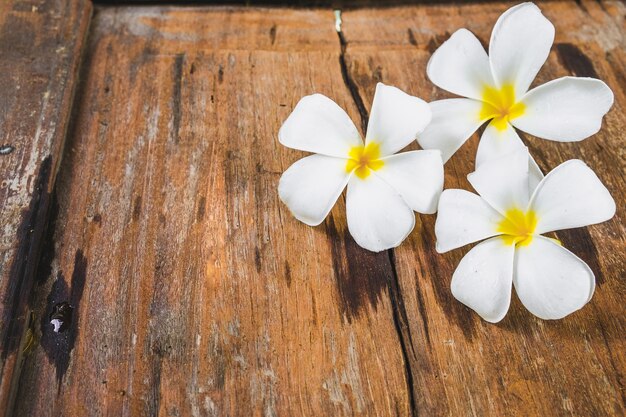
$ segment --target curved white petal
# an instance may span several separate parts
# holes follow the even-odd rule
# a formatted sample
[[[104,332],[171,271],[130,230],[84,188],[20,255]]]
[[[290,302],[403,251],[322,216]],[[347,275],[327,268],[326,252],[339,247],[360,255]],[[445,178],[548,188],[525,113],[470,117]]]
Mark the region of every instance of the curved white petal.
[[[367,129],[366,144],[372,141],[380,143],[380,151],[383,156],[394,154],[415,140],[416,136],[427,126],[431,119],[431,110],[426,102],[416,97],[409,95],[397,88],[379,83],[377,85]]]
[[[480,196],[464,190],[456,189],[446,189],[441,195],[438,207],[438,213],[435,225],[435,232],[437,240],[436,245],[437,252],[442,253],[499,234],[497,230],[498,224],[504,218],[485,202]]]
[[[437,149],[441,151],[444,164],[478,128],[485,120],[479,117],[482,103],[475,100],[459,98],[460,99],[448,99],[431,102],[429,105],[432,111],[432,119],[430,123],[422,133],[417,136],[417,140],[421,147],[425,149]]]
[[[502,238],[496,237],[480,243],[473,248],[462,258],[453,275],[451,285],[451,290],[454,297],[459,301],[472,309],[488,322],[496,323],[503,319],[509,309],[511,296],[515,246],[505,244]]]
[[[349,230],[352,236],[360,246],[371,251],[377,252],[398,246],[411,232],[415,224],[415,214],[398,193],[382,180],[375,175],[369,175],[364,181],[354,175],[349,182],[346,200],[347,221]]]
[[[357,129],[344,110],[326,96],[319,94],[313,94],[302,98],[298,103],[291,114],[285,121],[280,129],[278,134],[280,143],[289,148],[343,158],[347,157],[352,146],[362,146],[363,144]]]
[[[517,246],[514,279],[514,285],[519,298],[526,308],[537,317],[544,319],[560,319],[583,307],[592,297],[595,286],[595,277],[588,265],[571,252],[550,240],[541,236],[536,236],[528,246]]]
[[[468,29],[459,29],[432,54],[427,66],[427,75],[433,83],[443,89],[458,95],[475,99],[481,100],[483,95],[483,89],[485,85],[494,86],[494,80],[491,74],[489,59],[479,40]]]
[[[331,209],[347,184],[351,174],[346,171],[346,160],[322,155],[312,155],[297,161],[284,172],[280,179],[278,187],[279,197],[287,206],[295,217],[308,225],[313,226],[320,224]]]
[[[440,152],[437,149],[405,152],[388,157],[384,159],[384,166],[374,173],[381,178],[395,190],[399,193],[412,210],[422,213],[431,214],[436,212],[439,198],[443,188],[444,178],[444,170]]]
[[[565,142],[582,140],[600,131],[603,116],[608,112],[614,102],[614,95],[610,88],[602,81],[590,78],[564,77],[549,82],[531,90],[523,97],[522,101],[526,107],[524,113],[511,121],[514,126],[532,135],[546,139]]]
[[[519,136],[513,127],[507,124],[505,130],[500,130],[490,123],[484,131],[478,146],[476,158],[476,167],[478,168],[485,162],[491,160],[496,159],[512,152],[524,149],[525,147]],[[531,154],[529,160],[529,193],[532,194],[538,184],[544,176]]]
[[[543,173],[534,159],[531,154],[529,157],[529,195],[532,196],[538,185],[542,181],[544,177]]]
[[[515,88],[516,97],[521,97],[527,90],[541,67],[548,57],[554,38],[555,28],[542,14],[539,8],[534,3],[524,3],[511,8],[501,15],[493,29],[489,47],[489,57],[493,76],[497,84],[501,87],[511,83]]]
[[[537,219],[536,233],[540,234],[553,231],[585,226],[602,222],[612,218],[616,210],[616,204],[609,192],[594,172],[583,162],[579,160],[570,160],[563,163],[550,172],[538,186],[530,204],[530,209],[535,211]]]
[[[509,210],[514,208],[525,210],[528,205],[530,196],[529,187],[529,157],[528,150],[524,147],[498,158],[485,162],[472,173],[468,174],[468,180],[481,197],[500,213],[504,214]]]
[[[486,127],[482,135],[478,146],[476,158],[476,168],[480,167],[485,162],[500,158],[512,152],[526,149],[526,147],[513,127],[507,123],[504,130],[499,129],[492,121]]]

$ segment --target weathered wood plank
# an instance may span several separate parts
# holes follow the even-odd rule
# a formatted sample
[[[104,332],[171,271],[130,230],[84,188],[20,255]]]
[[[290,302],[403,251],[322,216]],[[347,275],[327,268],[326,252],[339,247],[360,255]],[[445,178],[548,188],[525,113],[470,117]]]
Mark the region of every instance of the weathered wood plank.
[[[33,285],[35,271],[50,202],[50,191],[54,182],[68,123],[73,94],[76,83],[80,54],[90,18],[91,4],[87,1],[8,0],[0,2],[0,141],[2,150],[0,157],[0,216],[2,223],[0,230],[0,415],[4,415],[9,406],[19,371],[23,337],[30,316],[27,301]]]
[[[535,320],[515,299],[507,318],[496,326],[485,323],[451,297],[448,280],[465,249],[441,256],[434,252],[433,216],[418,216],[420,225],[403,246],[389,254],[371,255],[357,247],[347,235],[342,201],[323,225],[313,229],[298,223],[277,200],[275,189],[280,173],[303,154],[281,148],[275,139],[278,127],[301,96],[317,90],[337,100],[357,122],[368,110],[376,80],[391,83],[428,100],[446,96],[425,78],[425,65],[432,51],[456,28],[468,27],[485,42],[498,15],[511,4],[418,6],[344,12],[344,45],[333,31],[332,12],[228,8],[106,8],[99,10],[90,42],[85,84],[79,95],[79,110],[58,182],[59,214],[42,265],[42,281],[32,300],[39,343],[26,360],[14,415],[460,415],[624,415],[624,282],[624,215],[622,209],[612,222],[559,235],[566,245],[589,263],[598,276],[598,290],[589,306],[561,322]],[[616,104],[599,135],[579,144],[556,144],[525,137],[544,171],[567,159],[581,157],[595,169],[619,202],[624,196],[623,157],[625,89],[623,29],[624,5],[617,2],[551,2],[540,6],[557,27],[556,45],[537,83],[568,74],[601,77],[615,90]],[[464,176],[472,170],[477,141],[476,137],[447,164],[446,187],[470,188]],[[67,300],[74,306],[73,320],[66,332],[56,335],[47,321],[54,305]]]
[[[624,299],[625,243],[624,212],[619,203],[625,196],[623,143],[626,138],[623,23],[626,9],[621,2],[548,2],[540,4],[544,13],[556,26],[555,46],[535,84],[566,75],[598,77],[607,82],[615,93],[615,105],[606,118],[602,131],[584,142],[571,144],[553,143],[525,135],[526,143],[545,172],[567,159],[578,158],[585,160],[598,174],[618,201],[618,211],[614,220],[586,229],[579,229],[557,234],[564,245],[586,261],[596,273],[598,285],[592,302],[582,310],[561,321],[542,321],[534,317],[515,299],[507,317],[497,325],[489,324],[451,297],[449,285],[452,274],[467,247],[441,256],[434,251],[434,216],[419,216],[422,224],[395,253],[401,296],[405,303],[410,328],[402,334],[413,348],[409,355],[417,408],[422,415],[510,415],[531,416],[581,415],[590,416],[625,415],[624,374],[626,370]],[[365,103],[369,103],[377,80],[389,83],[430,100],[449,96],[429,83],[425,73],[426,64],[432,52],[458,28],[467,27],[486,45],[497,17],[514,3],[425,6],[353,11],[343,13],[347,66]],[[446,188],[471,188],[464,176],[472,170],[479,135],[475,135],[446,165]]]
[[[15,412],[16,416],[99,415],[407,415],[411,413],[410,391],[388,290],[394,274],[387,254],[373,255],[357,247],[347,233],[343,202],[338,205],[322,226],[313,229],[296,221],[279,201],[275,188],[281,172],[304,154],[279,146],[276,136],[279,127],[301,96],[317,91],[334,98],[358,123],[359,115],[341,74],[340,47],[331,11],[207,8],[102,8],[95,13],[84,86],[79,95],[79,109],[57,185],[59,208],[48,270],[34,300],[40,344],[27,359],[22,375]],[[54,305],[65,300],[74,306],[72,323],[64,333],[55,334],[47,320]]]

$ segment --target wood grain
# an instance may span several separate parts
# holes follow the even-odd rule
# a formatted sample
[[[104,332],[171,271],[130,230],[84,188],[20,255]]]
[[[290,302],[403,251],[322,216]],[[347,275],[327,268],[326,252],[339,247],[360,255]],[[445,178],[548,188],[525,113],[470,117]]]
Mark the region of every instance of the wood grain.
[[[322,227],[310,228],[296,221],[279,201],[275,188],[280,174],[303,154],[280,146],[276,137],[277,129],[301,97],[316,90],[336,99],[355,119],[359,117],[338,66],[340,51],[331,11],[289,11],[279,10],[107,8],[95,13],[84,87],[79,96],[79,110],[57,186],[59,209],[47,280],[39,286],[35,302],[42,340],[24,367],[15,415],[103,415],[406,415],[411,411],[403,359],[387,288],[394,273],[387,254],[374,255],[357,247],[347,234],[342,202]],[[55,304],[67,300],[74,306],[72,326],[64,333],[56,334],[46,319]]]
[[[554,2],[540,4],[557,29],[556,45],[535,83],[570,74],[603,78],[615,92],[616,101],[599,134],[578,144],[552,143],[525,135],[524,139],[545,172],[568,158],[582,158],[596,171],[618,201],[618,214],[608,223],[558,234],[566,246],[590,264],[599,284],[589,306],[559,322],[537,320],[514,299],[508,316],[498,325],[487,324],[450,296],[449,278],[467,248],[439,256],[434,250],[434,216],[418,216],[417,228],[399,249],[374,255],[358,247],[347,233],[343,198],[320,227],[311,228],[296,221],[278,199],[275,187],[282,172],[304,154],[280,146],[275,134],[301,96],[318,91],[336,100],[360,127],[366,124],[376,81],[384,81],[430,101],[448,96],[427,80],[424,67],[433,51],[457,28],[468,27],[485,43],[498,16],[513,3],[357,8],[343,12],[343,35],[337,36],[332,9],[287,9],[248,7],[99,7],[94,14],[75,115],[53,196],[58,202],[39,264],[40,279],[27,306],[34,311],[36,340],[23,366],[13,416],[284,416],[418,415],[621,416],[626,412],[624,393],[624,252],[624,141],[626,94],[623,25],[626,9],[621,2]],[[471,189],[465,177],[473,168],[477,135],[446,164],[446,187]],[[72,320],[64,333],[53,333],[48,316],[61,301],[73,305]]]
[[[588,416],[625,415],[624,390],[626,320],[623,313],[624,281],[624,211],[620,205],[625,189],[623,152],[626,98],[623,79],[624,53],[623,31],[613,18],[618,14],[623,22],[626,9],[619,3],[582,2],[579,8],[569,2],[541,3],[542,12],[556,25],[555,46],[534,85],[567,75],[602,78],[615,92],[615,105],[606,118],[600,133],[581,143],[555,143],[524,135],[525,141],[545,173],[567,159],[580,158],[593,168],[618,201],[618,213],[611,221],[587,228],[559,232],[558,236],[566,246],[589,264],[596,274],[598,286],[593,299],[584,309],[560,321],[543,321],[534,317],[515,299],[506,318],[496,326],[488,323],[451,297],[449,282],[454,270],[468,247],[440,256],[434,250],[434,216],[419,216],[422,224],[395,253],[396,267],[410,327],[402,334],[414,348],[409,361],[414,382],[413,388],[418,410],[424,415],[513,415],[528,416],[565,415]],[[431,100],[450,96],[431,84],[425,74],[426,63],[435,48],[449,36],[441,27],[451,32],[466,26],[486,45],[495,21],[512,3],[488,5],[442,6],[352,11],[343,14],[348,66],[365,104],[370,102],[376,81],[382,81]],[[479,134],[475,135],[446,165],[446,188],[472,189],[465,177],[472,170]],[[613,16],[604,9],[613,9]]]
[[[92,5],[87,1],[4,0],[0,4],[0,118],[0,216],[2,223],[0,230],[0,416],[4,415],[11,401],[19,374],[23,336],[27,330],[30,314],[27,303],[35,277],[35,271],[50,205],[50,194],[57,170],[66,133],[83,41],[86,35]]]

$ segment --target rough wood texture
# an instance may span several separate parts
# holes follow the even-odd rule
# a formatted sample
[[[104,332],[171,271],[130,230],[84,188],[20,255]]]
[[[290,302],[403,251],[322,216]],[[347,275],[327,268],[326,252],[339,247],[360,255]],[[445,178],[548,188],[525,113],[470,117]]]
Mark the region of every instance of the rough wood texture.
[[[35,0],[27,1],[10,0],[0,2],[0,214],[3,223],[0,229],[0,415],[4,415],[9,405],[19,372],[22,340],[30,317],[27,301],[32,288],[44,229],[50,204],[50,193],[58,166],[66,133],[81,50],[87,31],[91,7],[88,1],[51,1]]]
[[[498,325],[487,324],[452,298],[448,281],[465,248],[442,256],[434,252],[433,216],[418,216],[418,227],[398,250],[375,255],[358,248],[347,233],[343,200],[320,227],[311,228],[296,221],[278,200],[275,189],[280,174],[303,154],[278,145],[276,131],[301,96],[317,91],[335,99],[359,125],[365,123],[376,81],[384,81],[429,100],[446,96],[425,78],[425,65],[432,51],[458,27],[467,27],[485,41],[496,19],[511,3],[458,6],[440,5],[345,11],[342,39],[334,31],[333,11],[243,8],[103,7],[94,17],[76,116],[55,190],[59,208],[40,266],[42,280],[32,297],[37,342],[24,364],[14,414],[20,416],[401,415],[551,415],[624,415],[624,272],[624,213],[606,224],[559,234],[560,239],[595,270],[599,285],[591,304],[565,320],[547,323],[533,317],[515,300],[507,317]],[[620,202],[625,191],[623,149],[626,104],[623,26],[625,7],[618,2],[549,2],[540,6],[557,27],[557,43],[537,82],[568,74],[599,76],[613,88],[617,100],[600,134],[578,144],[555,144],[529,137],[525,138],[544,171],[569,158],[580,157],[592,166]],[[464,176],[472,170],[477,141],[475,137],[446,166],[446,186],[470,188]],[[73,305],[73,318],[66,332],[55,334],[47,321],[55,304],[66,301]]]
[[[434,250],[434,216],[419,216],[423,225],[395,252],[396,268],[410,324],[402,334],[414,348],[409,359],[417,410],[424,415],[495,415],[546,416],[565,415],[588,416],[624,415],[624,373],[626,369],[625,343],[626,325],[623,300],[626,290],[623,278],[625,245],[624,212],[620,206],[626,189],[624,181],[624,144],[626,93],[624,79],[625,57],[623,23],[626,9],[622,3],[571,2],[547,2],[541,4],[542,11],[556,25],[556,40],[548,61],[536,79],[535,85],[566,75],[586,76],[604,79],[615,93],[615,104],[598,134],[580,143],[554,143],[525,135],[524,139],[545,173],[567,159],[582,158],[596,171],[618,202],[617,216],[610,221],[596,226],[557,233],[565,246],[587,262],[595,272],[598,285],[592,302],[582,310],[561,321],[543,321],[532,316],[515,297],[507,317],[497,325],[488,324],[452,297],[449,285],[453,271],[468,247],[440,256]],[[348,66],[365,103],[370,103],[375,84],[379,80],[432,100],[450,96],[428,82],[424,68],[432,52],[458,28],[465,27],[477,35],[484,45],[488,44],[492,27],[498,17],[510,4],[443,6],[354,11],[343,13]],[[472,170],[479,135],[477,133],[446,165],[446,187],[473,190],[464,176]]]
[[[371,412],[380,415],[409,414],[410,405],[402,354],[387,288],[393,275],[387,254],[373,255],[359,249],[347,236],[343,207],[338,207],[323,228],[307,228],[295,221],[277,198],[276,183],[283,170],[301,154],[278,145],[275,132],[301,96],[317,90],[335,98],[358,120],[358,113],[341,77],[339,44],[331,11],[255,11],[175,9],[102,9],[95,15],[78,115],[56,190],[60,207],[48,280],[41,286],[37,302],[43,335],[23,374],[16,415],[189,415],[196,414],[243,415],[334,415]],[[73,323],[66,333],[55,334],[46,320],[54,304],[65,300],[74,305]]]

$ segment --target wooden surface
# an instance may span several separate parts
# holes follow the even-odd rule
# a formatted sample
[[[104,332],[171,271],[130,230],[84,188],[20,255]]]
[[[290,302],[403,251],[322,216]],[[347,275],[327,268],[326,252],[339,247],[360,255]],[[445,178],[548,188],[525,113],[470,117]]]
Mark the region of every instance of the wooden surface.
[[[552,143],[526,136],[525,140],[544,172],[569,158],[581,158],[594,168],[619,203],[616,217],[608,223],[558,234],[564,245],[590,264],[599,282],[593,299],[583,310],[554,323],[534,318],[515,298],[507,317],[497,325],[487,323],[451,297],[449,283],[453,270],[467,248],[439,256],[434,250],[434,216],[417,215],[417,227],[402,247],[374,255],[356,246],[347,232],[343,198],[320,227],[312,228],[296,221],[279,201],[275,189],[281,173],[304,154],[278,145],[276,132],[301,96],[318,91],[336,100],[360,126],[366,122],[375,85],[380,80],[430,101],[447,95],[427,81],[424,68],[432,52],[457,28],[468,27],[485,43],[497,18],[511,3],[405,6],[379,9],[359,8],[343,12],[343,36],[335,33],[333,10],[218,7],[97,7],[91,24],[73,118],[54,192],[49,233],[38,239],[44,247],[37,266],[39,280],[24,308],[33,309],[33,339],[21,371],[16,399],[6,414],[18,416],[258,416],[309,415],[591,416],[624,415],[625,330],[624,300],[624,153],[626,62],[623,25],[626,8],[620,2],[547,2],[540,7],[557,28],[556,43],[536,83],[569,74],[600,77],[614,90],[616,101],[599,134],[579,144]],[[446,164],[446,187],[470,188],[464,176],[473,169],[477,135]],[[48,321],[55,305],[66,300],[74,307],[71,322],[64,333],[54,333]]]
[[[0,235],[0,415],[4,415],[17,385],[24,341],[30,319],[29,298],[31,294],[51,200],[50,195],[59,163],[66,134],[82,47],[87,33],[91,8],[89,1],[41,0],[22,1],[16,0],[2,0],[0,4],[0,215],[1,222]]]

